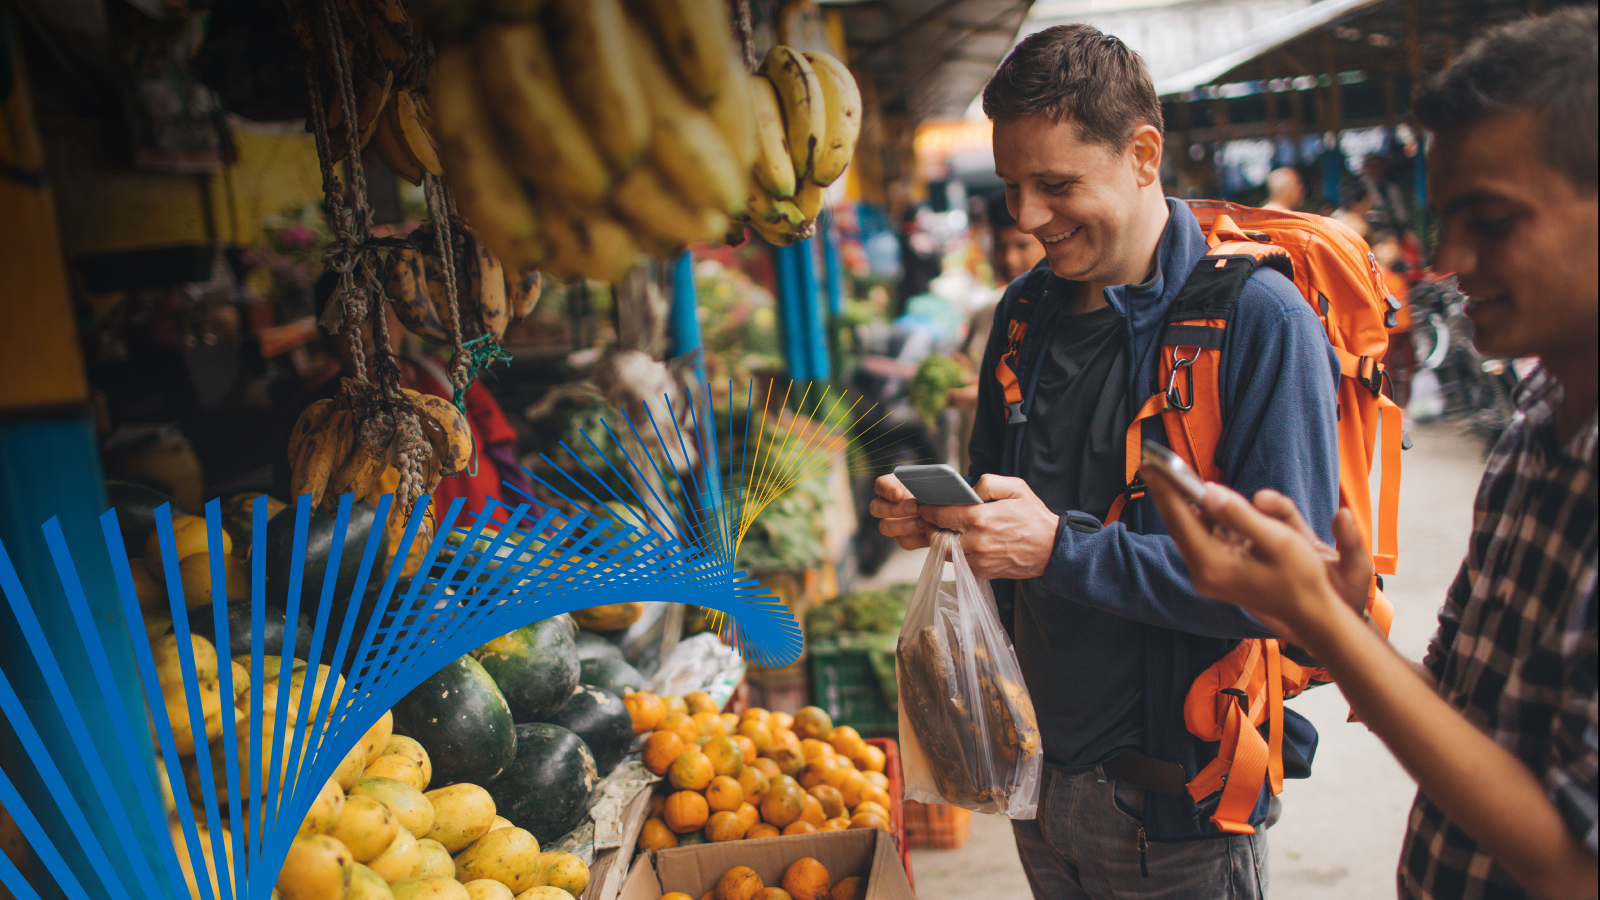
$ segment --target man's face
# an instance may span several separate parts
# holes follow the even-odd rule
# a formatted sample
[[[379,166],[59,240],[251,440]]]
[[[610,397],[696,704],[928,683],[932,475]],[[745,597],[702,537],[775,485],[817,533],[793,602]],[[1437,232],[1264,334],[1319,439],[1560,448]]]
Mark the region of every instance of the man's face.
[[[1094,281],[1109,278],[1120,265],[1131,217],[1138,204],[1140,167],[1130,152],[1112,151],[1103,145],[1082,142],[1071,120],[1055,123],[1038,116],[994,123],[993,140],[996,172],[1005,184],[1007,205],[1020,233],[1033,236],[1042,244],[1052,272],[1067,280]],[[1159,166],[1159,144],[1155,162]]]
[[[996,257],[1002,269],[998,274],[1002,283],[1008,283],[1029,271],[1045,256],[1045,249],[1037,238],[1019,231],[1012,225],[1000,230],[996,236]]]
[[[1493,357],[1593,355],[1600,320],[1599,258],[1597,252],[1597,196],[1583,196],[1566,175],[1545,163],[1540,147],[1543,129],[1535,113],[1518,109],[1497,115],[1470,127],[1437,133],[1428,157],[1430,204],[1441,216],[1441,239],[1433,261],[1438,271],[1457,273],[1461,290],[1471,299],[1466,311],[1475,328],[1474,344],[1481,353]]]

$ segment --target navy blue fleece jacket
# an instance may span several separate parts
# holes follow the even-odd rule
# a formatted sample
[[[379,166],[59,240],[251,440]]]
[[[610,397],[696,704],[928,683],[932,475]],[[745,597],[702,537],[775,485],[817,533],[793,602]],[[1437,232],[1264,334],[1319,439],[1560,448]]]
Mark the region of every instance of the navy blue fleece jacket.
[[[1337,390],[1340,367],[1319,321],[1288,278],[1263,267],[1246,283],[1229,326],[1222,356],[1223,433],[1216,460],[1226,483],[1247,496],[1268,486],[1289,496],[1324,538],[1338,503]],[[1146,754],[1183,764],[1191,777],[1215,755],[1216,745],[1194,739],[1182,724],[1182,701],[1195,677],[1241,639],[1272,636],[1260,623],[1239,608],[1200,597],[1193,589],[1183,560],[1149,497],[1128,503],[1120,520],[1106,527],[1084,512],[1063,516],[1052,558],[1036,585],[1065,603],[1084,603],[1145,624],[1144,652]],[[1157,267],[1147,282],[1106,289],[1106,299],[1120,313],[1131,353],[1126,400],[1132,414],[1159,389],[1159,341],[1169,306],[1208,246],[1197,221],[1184,203],[1168,199],[1170,217],[1159,246]],[[1024,424],[1008,427],[995,366],[1005,347],[1009,306],[1028,278],[1014,281],[999,307],[982,369],[969,475],[1012,474]],[[1146,825],[1153,839],[1178,840],[1217,833],[1204,817],[1197,817],[1186,799],[1149,795]],[[1044,318],[1053,301],[1073,289],[1051,273],[1044,280],[1036,318]],[[1021,354],[1024,361],[1037,359],[1042,328],[1031,328]],[[1159,416],[1145,421],[1144,436],[1168,444]],[[1030,366],[1021,373],[1026,413],[1034,374]],[[996,581],[997,597],[1007,606],[1014,584]],[[1293,724],[1314,748],[1314,731],[1301,719]],[[1257,809],[1259,820],[1266,808],[1265,794]],[[1094,689],[1090,686],[1063,686],[1050,689]]]

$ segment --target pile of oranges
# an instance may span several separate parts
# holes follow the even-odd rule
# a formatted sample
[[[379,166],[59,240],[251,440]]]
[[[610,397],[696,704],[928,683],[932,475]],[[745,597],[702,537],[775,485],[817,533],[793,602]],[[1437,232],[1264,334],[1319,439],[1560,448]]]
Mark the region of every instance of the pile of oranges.
[[[842,879],[835,885],[827,869],[816,858],[804,857],[791,864],[783,876],[780,887],[768,887],[754,870],[744,866],[737,866],[725,872],[712,890],[703,895],[699,900],[862,900],[865,896],[865,879],[854,876]],[[695,900],[686,893],[671,892],[662,896],[659,900]]]
[[[752,707],[741,715],[718,712],[714,701],[702,691],[665,699],[644,691],[624,697],[638,735],[650,733],[643,746],[643,763],[654,773],[664,777],[638,841],[640,849],[655,850],[684,845],[862,828],[890,829],[890,803],[883,751],[866,743],[852,727],[834,727],[826,711],[808,706],[794,716]]]

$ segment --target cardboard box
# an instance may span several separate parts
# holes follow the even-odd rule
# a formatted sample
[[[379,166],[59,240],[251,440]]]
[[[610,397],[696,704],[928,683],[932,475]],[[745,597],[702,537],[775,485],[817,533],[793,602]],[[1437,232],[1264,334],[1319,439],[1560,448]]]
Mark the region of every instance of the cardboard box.
[[[893,840],[889,833],[876,829],[856,829],[843,831],[707,844],[669,849],[639,856],[624,882],[619,900],[659,900],[665,892],[679,891],[697,899],[714,888],[725,871],[739,865],[748,866],[756,872],[767,886],[780,886],[784,872],[797,858],[813,857],[824,865],[835,882],[854,875],[867,878],[867,900],[916,900]]]
[[[623,811],[623,833],[620,846],[600,851],[590,869],[590,882],[582,896],[584,900],[616,900],[622,885],[644,823],[648,817],[654,786],[650,786],[639,793]]]

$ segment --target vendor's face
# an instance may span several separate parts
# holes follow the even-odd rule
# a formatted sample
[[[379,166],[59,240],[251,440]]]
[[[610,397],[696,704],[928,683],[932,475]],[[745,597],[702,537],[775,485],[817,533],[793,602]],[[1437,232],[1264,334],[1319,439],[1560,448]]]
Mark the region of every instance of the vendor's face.
[[[1515,109],[1469,127],[1437,134],[1428,155],[1430,205],[1439,213],[1442,231],[1434,262],[1437,270],[1457,273],[1461,290],[1471,298],[1466,311],[1475,328],[1474,345],[1489,357],[1551,357],[1592,356],[1600,327],[1597,246],[1597,195],[1581,193],[1564,173],[1552,167],[1542,158],[1543,128],[1535,113]]]
[[[996,258],[1000,265],[1001,270],[998,274],[1002,283],[1007,283],[1028,272],[1045,257],[1045,249],[1041,242],[1031,235],[1024,234],[1012,226],[1001,229],[996,236]]]
[[[994,122],[993,143],[996,172],[1005,184],[1008,209],[1017,221],[1017,231],[1038,238],[1054,274],[1065,279],[1091,282],[1114,279],[1123,265],[1140,190],[1154,176],[1159,163],[1159,134],[1154,141],[1154,167],[1137,137],[1123,152],[1081,140],[1071,120],[1056,123],[1040,116]]]

